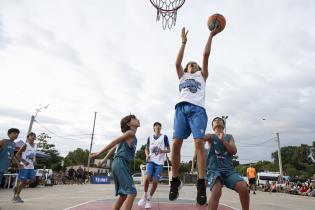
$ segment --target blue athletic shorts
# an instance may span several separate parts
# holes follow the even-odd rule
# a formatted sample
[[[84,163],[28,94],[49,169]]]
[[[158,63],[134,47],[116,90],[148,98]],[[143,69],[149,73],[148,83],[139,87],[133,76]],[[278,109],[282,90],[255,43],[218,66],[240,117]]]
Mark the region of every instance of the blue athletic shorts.
[[[18,179],[22,181],[31,180],[35,180],[36,176],[36,173],[34,169],[20,169],[19,172]]]
[[[236,183],[240,181],[244,181],[244,180],[240,175],[240,174],[233,169],[231,170],[222,172],[224,171],[219,171],[209,170],[207,171],[207,175],[208,183],[210,187],[210,190],[212,190],[216,180],[219,178],[224,185],[228,188],[234,190]]]
[[[199,106],[186,102],[182,102],[178,104],[177,104],[175,109],[174,126],[173,139],[187,139],[190,135],[192,133],[194,139],[203,138],[205,137],[205,133],[207,125],[208,119],[205,109]]]
[[[150,176],[153,180],[154,181],[159,181],[162,174],[163,169],[163,165],[159,165],[152,162],[148,162],[146,166],[146,176]]]
[[[126,196],[130,194],[137,194],[136,188],[135,187],[133,183],[133,180],[130,174],[130,163],[127,161],[121,158],[115,158],[112,163],[112,173],[114,180],[115,185],[116,195]]]

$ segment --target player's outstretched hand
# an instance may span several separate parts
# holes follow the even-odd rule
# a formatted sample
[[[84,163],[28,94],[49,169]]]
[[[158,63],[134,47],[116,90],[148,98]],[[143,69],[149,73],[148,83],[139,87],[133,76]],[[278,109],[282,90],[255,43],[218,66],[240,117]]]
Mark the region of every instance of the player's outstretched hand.
[[[182,41],[182,43],[186,43],[187,41],[187,39],[188,29],[187,32],[184,26],[182,29],[181,35]]]
[[[219,27],[216,27],[215,29],[211,31],[210,35],[213,37],[214,36],[220,32],[219,29]]]
[[[218,134],[217,133],[218,138],[222,141],[224,140],[224,133],[223,132]]]

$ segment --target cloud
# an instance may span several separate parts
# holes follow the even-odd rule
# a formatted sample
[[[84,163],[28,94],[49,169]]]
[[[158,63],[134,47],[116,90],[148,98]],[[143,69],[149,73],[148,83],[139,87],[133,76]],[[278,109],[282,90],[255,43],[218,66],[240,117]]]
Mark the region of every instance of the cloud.
[[[97,135],[94,144],[94,150],[98,150],[116,136],[120,135],[120,119],[131,112],[141,120],[141,127],[138,131],[139,147],[146,142],[147,136],[152,134],[152,123],[159,120],[163,125],[163,131],[172,139],[174,107],[176,102],[178,81],[174,66],[176,55],[181,43],[180,30],[183,25],[190,30],[183,64],[190,60],[194,60],[201,64],[203,48],[209,33],[205,23],[210,14],[217,12],[221,13],[226,17],[227,23],[225,30],[214,38],[209,63],[210,76],[207,82],[206,108],[210,121],[216,116],[228,115],[227,130],[233,134],[239,147],[238,152],[241,162],[249,162],[262,159],[270,159],[270,153],[277,149],[273,140],[259,146],[248,147],[248,145],[256,145],[275,136],[275,132],[280,132],[281,145],[296,145],[313,142],[315,133],[313,119],[315,112],[313,108],[315,92],[314,54],[315,50],[313,19],[314,4],[307,0],[299,2],[293,1],[244,1],[240,4],[228,1],[206,1],[197,0],[187,2],[178,12],[177,25],[171,30],[162,31],[161,23],[155,22],[156,12],[149,2],[113,1],[109,3],[97,1],[90,5],[83,1],[57,1],[46,3],[35,1],[6,1],[0,9],[0,86],[1,90],[0,115],[0,136],[4,136],[8,126],[14,125],[27,130],[30,116],[38,104],[51,104],[49,108],[38,115],[37,121],[57,135],[52,134],[52,140],[63,155],[77,147],[89,148],[94,112],[97,111],[96,130]],[[190,160],[193,153],[193,140],[190,138],[184,142],[182,150],[183,160]],[[49,132],[38,124],[34,124],[34,132]],[[212,132],[209,122],[207,131]]]
[[[3,28],[3,24],[1,20],[1,15],[0,17],[0,48],[5,49],[10,42],[11,41],[9,37],[7,35],[4,29]]]

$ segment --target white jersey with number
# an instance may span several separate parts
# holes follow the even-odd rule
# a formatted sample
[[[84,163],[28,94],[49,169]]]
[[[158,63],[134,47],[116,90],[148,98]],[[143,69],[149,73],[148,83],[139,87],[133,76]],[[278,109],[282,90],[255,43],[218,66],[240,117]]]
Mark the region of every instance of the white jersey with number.
[[[179,91],[177,104],[183,102],[188,102],[195,105],[205,108],[205,81],[203,76],[202,75],[201,71],[198,71],[193,74],[189,73],[184,73],[182,77],[180,78],[179,83]]]
[[[166,154],[164,153],[159,153],[158,150],[159,149],[165,150],[166,148],[165,141],[164,143],[164,138],[165,138],[163,134],[161,135],[160,135],[158,139],[155,139],[153,135],[149,137],[149,148],[150,158],[149,162],[152,162],[159,165],[164,165],[164,161],[166,160]]]
[[[22,159],[26,160],[29,163],[26,167],[26,165],[22,163],[23,164],[23,168],[26,169],[34,169],[34,162],[33,162],[36,156],[36,147],[35,143],[34,146],[33,146],[28,143],[26,143],[26,148],[24,152],[22,154]]]

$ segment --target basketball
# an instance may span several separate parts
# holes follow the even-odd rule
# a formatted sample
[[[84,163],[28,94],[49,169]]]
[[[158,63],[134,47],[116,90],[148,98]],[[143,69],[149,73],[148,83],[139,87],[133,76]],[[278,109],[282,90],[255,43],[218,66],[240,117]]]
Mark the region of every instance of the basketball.
[[[208,27],[210,31],[215,30],[213,29],[219,28],[218,31],[218,33],[224,30],[226,23],[225,17],[223,15],[219,14],[215,14],[211,15],[208,19]]]

